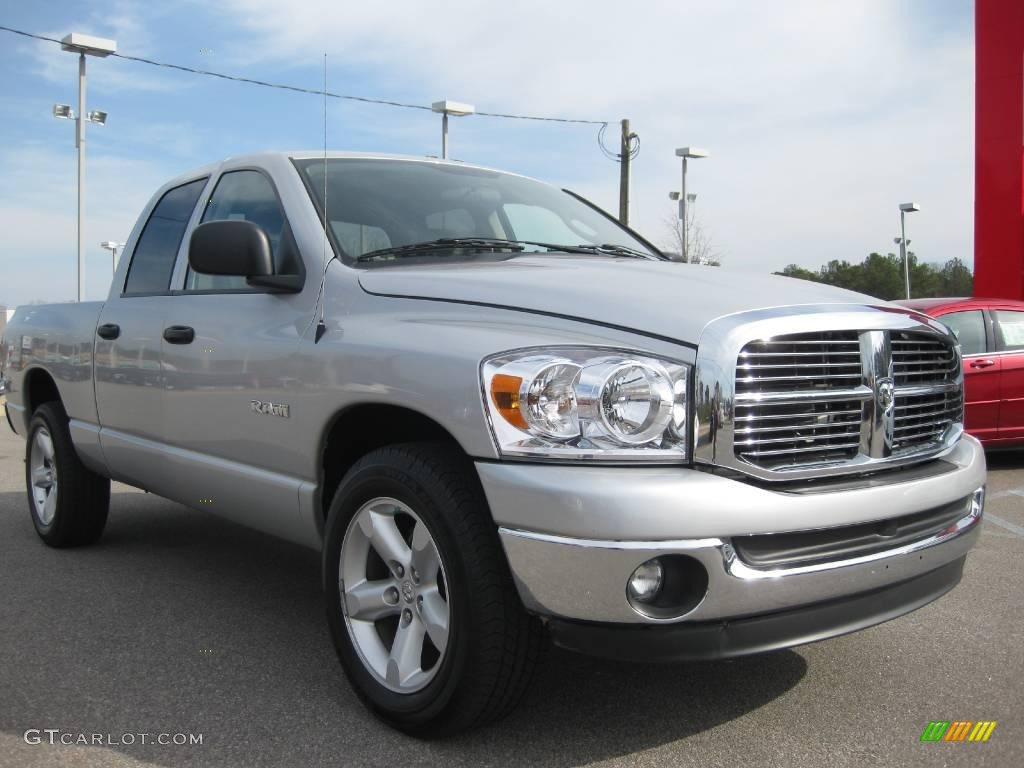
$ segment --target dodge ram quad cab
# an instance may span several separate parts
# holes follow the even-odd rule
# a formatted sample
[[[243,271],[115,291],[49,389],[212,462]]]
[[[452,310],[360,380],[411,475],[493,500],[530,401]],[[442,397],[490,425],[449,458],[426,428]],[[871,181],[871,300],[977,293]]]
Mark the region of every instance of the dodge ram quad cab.
[[[652,244],[573,192],[512,174],[449,161],[335,153],[264,153],[225,160],[177,178],[158,189],[130,235],[106,301],[21,307],[6,330],[0,375],[9,423],[26,441],[26,486],[31,518],[42,541],[55,547],[89,544],[101,537],[113,479],[321,551],[327,620],[341,664],[362,700],[383,719],[410,734],[437,736],[494,721],[520,699],[544,643],[626,661],[714,659],[790,647],[875,625],[921,607],[955,587],[981,526],[986,464],[978,442],[964,433],[961,349],[945,325],[912,310],[812,283],[670,262]]]

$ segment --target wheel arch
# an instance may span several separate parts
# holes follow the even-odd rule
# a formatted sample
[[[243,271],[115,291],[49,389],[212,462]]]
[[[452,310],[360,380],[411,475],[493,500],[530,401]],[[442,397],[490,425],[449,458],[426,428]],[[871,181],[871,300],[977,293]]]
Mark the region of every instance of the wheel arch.
[[[63,403],[63,399],[61,395],[55,379],[47,370],[41,367],[36,366],[29,369],[24,375],[22,389],[23,389],[22,402],[26,415],[26,422],[30,419],[35,410],[44,403],[55,401]]]
[[[334,494],[348,470],[363,456],[372,451],[388,445],[411,442],[441,442],[451,445],[464,454],[468,455],[452,433],[431,416],[405,406],[377,403],[364,403],[347,407],[337,412],[329,421],[321,441],[319,468],[320,479],[318,504],[319,522],[324,522]]]

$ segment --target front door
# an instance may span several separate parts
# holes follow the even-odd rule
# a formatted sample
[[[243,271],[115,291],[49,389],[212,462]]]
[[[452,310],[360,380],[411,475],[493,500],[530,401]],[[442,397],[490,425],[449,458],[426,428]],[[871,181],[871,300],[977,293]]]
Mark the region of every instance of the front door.
[[[167,462],[175,484],[164,492],[184,503],[219,514],[283,538],[302,540],[304,530],[298,518],[298,487],[308,476],[309,457],[298,449],[307,441],[290,409],[303,377],[297,366],[301,340],[313,321],[319,275],[309,277],[299,293],[275,293],[249,286],[244,278],[198,274],[189,269],[165,316],[164,366],[166,370],[164,433],[171,446]],[[201,221],[236,219],[255,222],[268,234],[273,250],[276,274],[303,275],[304,270],[283,209],[270,178],[260,170],[242,169],[223,173],[217,181]]]

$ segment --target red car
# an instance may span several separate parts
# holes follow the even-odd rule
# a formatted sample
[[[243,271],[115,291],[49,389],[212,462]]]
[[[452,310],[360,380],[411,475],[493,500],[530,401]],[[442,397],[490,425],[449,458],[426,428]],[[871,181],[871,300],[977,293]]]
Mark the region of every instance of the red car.
[[[966,429],[988,447],[1024,445],[1024,302],[998,299],[960,298],[941,298],[900,301],[902,305],[937,318],[951,328],[958,338],[963,352],[966,398]]]

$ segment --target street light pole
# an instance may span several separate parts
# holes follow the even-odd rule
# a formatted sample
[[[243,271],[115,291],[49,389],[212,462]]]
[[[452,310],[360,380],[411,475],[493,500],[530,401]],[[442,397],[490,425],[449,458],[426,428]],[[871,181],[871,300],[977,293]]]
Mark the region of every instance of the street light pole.
[[[62,38],[62,50],[75,53],[79,55],[78,112],[76,118],[77,178],[77,220],[78,254],[77,297],[79,302],[84,301],[84,279],[85,265],[84,242],[85,133],[85,124],[87,120],[102,123],[106,117],[106,113],[95,113],[103,116],[94,120],[93,115],[86,112],[86,55],[105,57],[116,51],[116,41],[73,33]]]
[[[77,283],[77,295],[79,303],[84,301],[84,273],[85,269],[84,248],[84,176],[85,148],[86,66],[85,53],[81,52],[79,58],[78,113],[76,121],[77,175],[77,252],[78,260]]]
[[[449,143],[448,139],[449,119],[449,115],[460,116],[471,115],[475,113],[475,108],[473,105],[447,100],[432,103],[432,110],[433,112],[442,114],[442,159],[448,159],[448,149]]]
[[[901,254],[904,263],[905,279],[905,287],[906,299],[911,299],[910,284],[909,259],[907,247],[907,242],[905,228],[905,213],[919,211],[920,207],[915,203],[905,203],[899,205],[901,234],[900,238]]]
[[[709,156],[708,150],[693,147],[684,147],[676,150],[676,155],[682,158],[682,173],[680,203],[680,217],[682,221],[682,262],[688,262],[688,233],[686,179],[688,159],[704,158]]]

